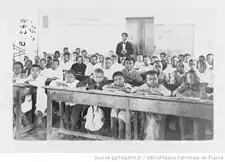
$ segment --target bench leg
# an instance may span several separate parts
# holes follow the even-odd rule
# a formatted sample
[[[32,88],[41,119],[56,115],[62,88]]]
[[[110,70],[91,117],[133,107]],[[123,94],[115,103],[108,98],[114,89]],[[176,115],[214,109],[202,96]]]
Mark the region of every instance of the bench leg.
[[[50,100],[50,93],[48,90],[47,95],[48,99],[47,100],[47,140],[51,140],[50,139],[52,132],[52,102]]]

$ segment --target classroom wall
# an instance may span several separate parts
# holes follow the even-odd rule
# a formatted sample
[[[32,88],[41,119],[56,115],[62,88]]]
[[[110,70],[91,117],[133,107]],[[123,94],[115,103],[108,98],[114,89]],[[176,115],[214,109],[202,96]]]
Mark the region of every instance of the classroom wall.
[[[151,7],[140,9],[130,8],[125,10],[121,9],[97,9],[99,10],[91,9],[43,9],[36,12],[36,19],[39,15],[40,26],[39,31],[39,43],[40,53],[45,52],[53,52],[56,50],[62,51],[63,47],[67,46],[71,49],[75,49],[77,47],[88,49],[89,53],[99,52],[107,56],[109,50],[115,50],[117,42],[121,41],[120,34],[126,30],[126,24],[125,17],[154,17],[155,24],[164,24],[168,25],[181,24],[194,24],[194,56],[197,57],[202,54],[206,54],[210,52],[215,52],[215,43],[214,45],[216,24],[215,20],[216,12],[212,9],[194,8],[181,8],[183,9],[175,8],[156,8]],[[48,28],[43,28],[42,16],[48,16],[49,20]]]

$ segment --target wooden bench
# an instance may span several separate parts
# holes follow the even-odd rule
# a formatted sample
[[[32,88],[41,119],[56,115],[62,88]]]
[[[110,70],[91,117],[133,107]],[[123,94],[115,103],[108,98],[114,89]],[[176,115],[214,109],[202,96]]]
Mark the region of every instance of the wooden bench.
[[[34,128],[34,125],[29,125],[26,127],[22,128],[21,125],[22,122],[21,117],[21,109],[22,99],[25,88],[31,88],[35,90],[36,90],[36,87],[32,85],[23,83],[14,83],[13,86],[13,97],[15,101],[16,107],[16,132],[15,134],[16,140],[20,140],[22,135],[31,130]]]
[[[181,139],[185,139],[185,135],[184,131],[183,120],[186,117],[191,118],[193,121],[194,132],[193,133],[193,140],[200,140],[200,134],[199,129],[201,125],[201,120],[207,120],[213,122],[213,101],[207,100],[187,99],[170,97],[156,96],[146,96],[135,94],[124,94],[108,92],[96,90],[85,90],[80,88],[74,89],[62,88],[46,86],[48,99],[47,114],[47,140],[51,136],[52,128],[52,106],[51,102],[56,101],[60,103],[60,108],[61,114],[62,112],[62,103],[65,102],[80,104],[91,105],[96,105],[104,107],[122,109],[126,110],[127,114],[126,133],[126,140],[131,140],[131,124],[130,120],[131,116],[130,111],[135,111],[136,114],[134,116],[136,119],[134,123],[134,131],[133,139],[138,141],[138,125],[137,121],[138,116],[137,113],[144,112],[149,112],[158,114],[179,116],[179,120],[181,133]],[[60,127],[57,131],[60,133],[68,134],[77,136],[81,136],[87,138],[102,140],[114,140],[116,139],[108,136],[95,135],[73,131],[65,130],[62,123],[62,114],[61,115]]]

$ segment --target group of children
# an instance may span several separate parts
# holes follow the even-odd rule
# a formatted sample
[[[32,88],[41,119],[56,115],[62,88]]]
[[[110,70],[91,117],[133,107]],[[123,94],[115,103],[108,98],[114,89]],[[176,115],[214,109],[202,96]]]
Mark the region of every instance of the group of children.
[[[169,56],[165,53],[161,53],[160,56],[137,55],[137,57],[117,57],[112,50],[107,58],[97,53],[88,58],[86,49],[81,52],[79,48],[71,55],[68,50],[68,48],[64,48],[62,60],[59,51],[55,51],[54,58],[48,55],[47,59],[36,56],[34,60],[34,65],[28,57],[24,57],[24,65],[20,62],[14,62],[13,70],[14,74],[13,78],[13,82],[25,82],[37,86],[36,108],[35,113],[37,117],[37,121],[43,125],[43,119],[47,106],[47,99],[44,87],[46,85],[73,88],[80,87],[85,87],[86,90],[91,89],[96,89],[106,91],[110,91],[118,93],[136,93],[142,95],[154,95],[184,97],[190,97],[206,99],[212,99],[213,92],[208,90],[213,88],[213,54],[209,53],[206,57],[201,55],[198,60],[192,59],[190,54],[182,54],[178,56]],[[82,128],[82,121],[85,121],[84,127],[89,132],[101,134],[105,130],[111,128],[111,121],[117,122],[119,127],[118,132],[120,139],[125,138],[126,116],[126,110],[118,109],[77,104],[75,103],[65,103],[65,111],[63,117],[64,125],[66,129],[75,130]],[[151,113],[146,113],[144,122],[145,128],[143,128],[145,133],[144,139],[159,140],[163,138],[159,122],[164,120],[164,116]],[[22,106],[22,111],[24,115],[29,109]],[[85,75],[89,77],[84,80],[78,78]],[[173,84],[176,88],[172,90],[168,86]],[[24,94],[25,98],[28,94]]]

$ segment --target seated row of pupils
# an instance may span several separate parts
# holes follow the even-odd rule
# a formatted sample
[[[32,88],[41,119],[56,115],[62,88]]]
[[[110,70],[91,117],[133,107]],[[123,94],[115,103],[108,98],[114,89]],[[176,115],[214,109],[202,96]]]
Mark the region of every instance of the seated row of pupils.
[[[37,86],[36,111],[34,112],[43,126],[43,120],[47,106],[47,97],[44,88],[41,88],[48,82],[52,86],[60,86],[73,88],[78,87],[85,87],[88,89],[96,89],[106,91],[111,91],[127,93],[137,93],[143,95],[153,95],[174,96],[178,96],[204,98],[208,97],[206,93],[202,94],[200,81],[209,81],[209,79],[201,77],[202,73],[205,73],[207,68],[212,69],[213,65],[209,68],[204,59],[199,59],[196,68],[194,60],[189,60],[189,66],[187,66],[185,70],[185,63],[180,59],[179,62],[175,56],[171,58],[171,64],[166,64],[163,57],[160,62],[155,56],[153,64],[150,57],[146,56],[145,55],[143,63],[140,55],[137,56],[137,61],[130,57],[126,58],[120,57],[120,63],[116,63],[116,56],[108,57],[105,58],[105,65],[103,69],[98,63],[97,56],[93,54],[92,63],[86,73],[86,66],[83,62],[83,57],[81,56],[76,57],[76,63],[72,65],[71,69],[65,71],[65,76],[63,80],[63,71],[60,65],[60,61],[56,59],[52,61],[51,68],[47,68],[45,59],[40,59],[40,63],[27,66],[24,70],[21,62],[14,62],[14,73],[13,82],[25,82]],[[110,128],[110,119],[118,120],[119,124],[120,138],[124,138],[125,133],[126,113],[124,110],[115,109],[70,103],[65,103],[67,107],[63,117],[65,127],[68,129],[75,130],[80,128],[83,118],[86,118],[85,126],[86,130],[99,133],[106,128]],[[178,88],[172,92],[163,86],[170,83],[178,84]],[[80,81],[76,80],[77,74],[83,75],[87,74],[92,76],[84,81]],[[161,115],[150,114],[149,118],[154,119],[158,118],[163,119]],[[145,139],[153,139],[152,134],[146,135]],[[25,114],[29,109],[22,107],[23,114]],[[113,80],[113,82],[109,84],[108,80]],[[148,126],[144,129],[148,131]]]

